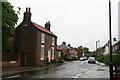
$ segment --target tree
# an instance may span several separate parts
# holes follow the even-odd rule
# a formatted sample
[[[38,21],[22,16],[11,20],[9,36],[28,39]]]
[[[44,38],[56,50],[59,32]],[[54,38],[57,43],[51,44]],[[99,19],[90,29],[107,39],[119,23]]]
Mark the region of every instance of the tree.
[[[8,49],[9,49],[10,37],[12,33],[13,35],[15,30],[15,26],[17,23],[18,19],[18,15],[14,10],[12,5],[8,2],[2,2],[2,47],[3,51],[4,51]]]
[[[83,53],[86,53],[84,54],[89,53],[89,48],[81,46],[77,47],[81,49],[82,49]]]

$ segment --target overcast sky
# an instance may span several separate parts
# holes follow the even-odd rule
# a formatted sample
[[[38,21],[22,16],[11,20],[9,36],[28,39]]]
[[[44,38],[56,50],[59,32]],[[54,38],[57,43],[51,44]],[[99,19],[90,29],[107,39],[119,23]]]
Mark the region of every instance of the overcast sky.
[[[32,21],[40,25],[44,26],[44,24],[48,21],[52,22],[51,23],[51,31],[58,36],[57,42],[59,46],[64,40],[67,44],[71,44],[71,46],[76,47],[82,45],[89,48],[91,50],[95,50],[95,44],[97,40],[100,40],[100,46],[102,46],[108,41],[109,37],[109,15],[108,9],[109,5],[109,0],[8,0],[15,8],[13,9],[18,10],[17,7],[20,7],[21,9],[17,26],[18,25],[22,22],[23,18],[23,14],[25,11],[26,7],[31,7],[32,19]],[[112,32],[113,36],[111,37],[115,37],[118,38],[118,1],[120,0],[111,0],[112,2]]]

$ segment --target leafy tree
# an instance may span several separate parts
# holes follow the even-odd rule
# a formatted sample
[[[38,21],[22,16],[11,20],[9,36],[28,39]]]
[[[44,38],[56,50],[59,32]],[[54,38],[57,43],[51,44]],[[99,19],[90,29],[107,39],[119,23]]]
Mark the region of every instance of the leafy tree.
[[[12,5],[8,2],[2,2],[2,48],[4,52],[5,50],[9,49],[10,38],[11,34],[14,34],[15,26],[14,28],[15,24],[17,24],[18,19],[18,15],[14,10]]]
[[[84,54],[85,52],[85,54],[89,53],[89,48],[81,46],[78,47],[81,48]]]

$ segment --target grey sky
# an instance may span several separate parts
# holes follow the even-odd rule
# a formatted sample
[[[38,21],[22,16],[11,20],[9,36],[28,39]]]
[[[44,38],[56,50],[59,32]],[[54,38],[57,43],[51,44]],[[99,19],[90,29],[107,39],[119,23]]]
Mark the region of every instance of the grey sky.
[[[15,7],[21,7],[18,24],[23,21],[23,14],[26,8],[27,7],[31,7],[32,17],[32,21],[35,22],[40,25],[44,26],[44,24],[48,21],[52,22],[51,23],[51,31],[57,35],[58,37],[58,45],[59,45],[64,41],[66,41],[67,44],[71,44],[71,46],[76,47],[82,45],[87,47],[91,49],[89,50],[94,50],[95,48],[95,44],[96,40],[100,40],[100,44],[101,46],[105,44],[108,40],[109,39],[109,35],[108,33],[109,27],[108,22],[109,24],[108,11],[108,6],[109,0],[8,0],[15,8],[16,11],[18,9]],[[118,1],[120,0],[111,0],[112,2],[112,32],[113,36],[111,37],[117,37],[118,25],[118,7]]]

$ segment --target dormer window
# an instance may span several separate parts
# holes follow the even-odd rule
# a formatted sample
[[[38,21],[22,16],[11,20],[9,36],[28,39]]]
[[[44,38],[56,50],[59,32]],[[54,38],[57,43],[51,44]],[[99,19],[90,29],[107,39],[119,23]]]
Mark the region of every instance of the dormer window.
[[[43,33],[41,33],[41,43],[45,43],[45,34]]]

